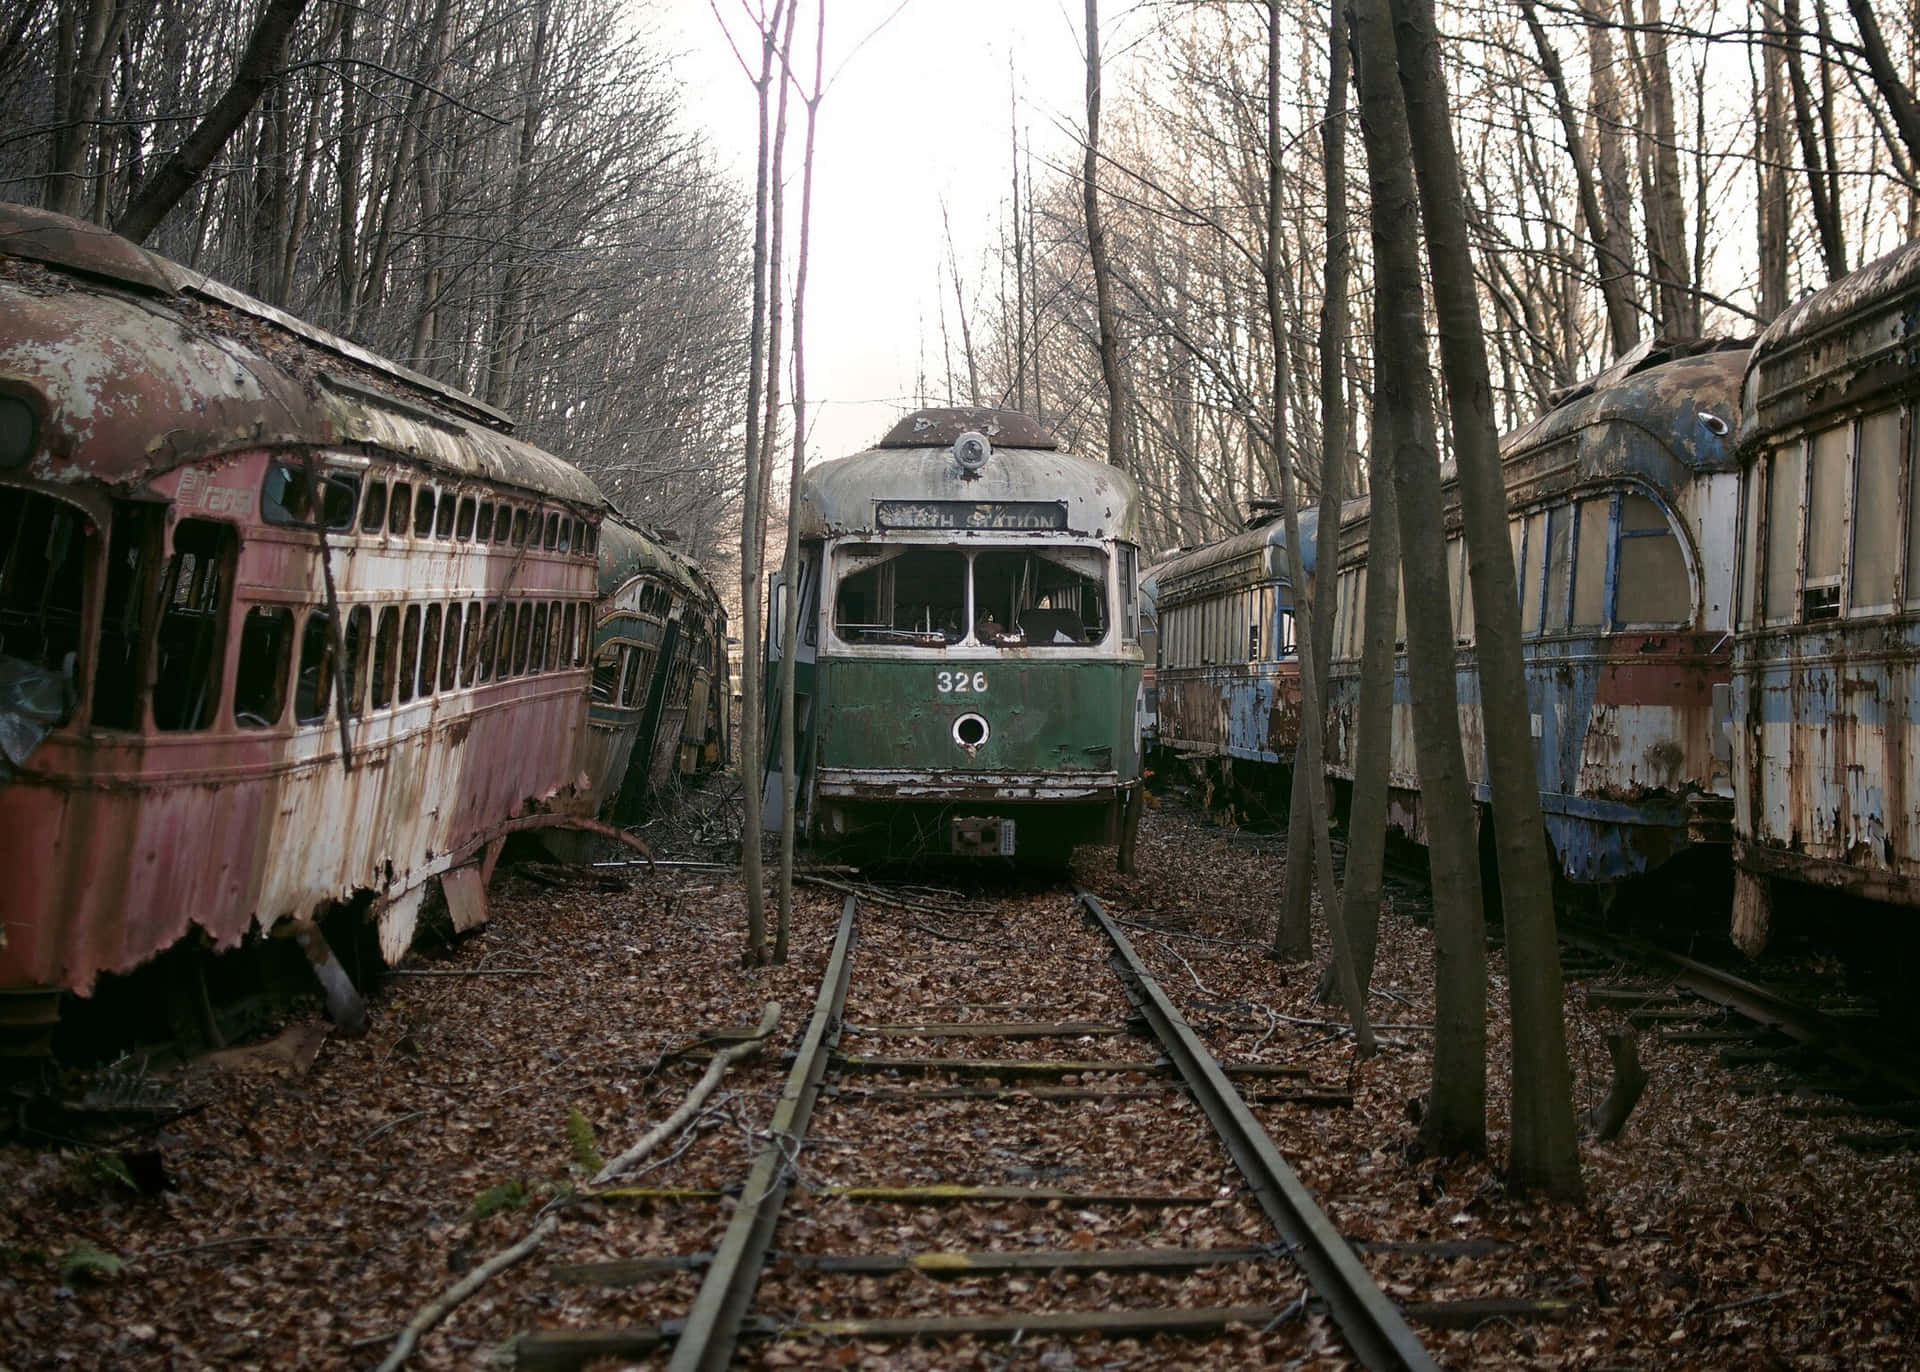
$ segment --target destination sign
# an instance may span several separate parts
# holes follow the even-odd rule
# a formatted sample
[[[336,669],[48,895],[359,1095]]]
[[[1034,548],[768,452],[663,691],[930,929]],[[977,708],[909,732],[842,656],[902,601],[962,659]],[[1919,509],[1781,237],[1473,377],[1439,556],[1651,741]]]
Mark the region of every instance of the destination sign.
[[[924,501],[882,500],[876,502],[876,520],[882,529],[969,530],[1064,530],[1068,527],[1066,505],[1062,502],[1016,501],[990,502],[936,500]]]

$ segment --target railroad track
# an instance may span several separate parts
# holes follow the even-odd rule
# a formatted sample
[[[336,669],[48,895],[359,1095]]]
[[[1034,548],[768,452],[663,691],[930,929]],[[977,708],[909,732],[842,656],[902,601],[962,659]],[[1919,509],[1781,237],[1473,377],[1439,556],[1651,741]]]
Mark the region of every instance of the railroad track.
[[[516,1366],[552,1370],[606,1357],[665,1359],[673,1369],[723,1368],[749,1348],[765,1349],[769,1361],[816,1361],[837,1345],[922,1340],[1030,1341],[1070,1337],[1294,1339],[1300,1351],[1333,1339],[1366,1368],[1436,1368],[1408,1320],[1457,1321],[1500,1312],[1396,1305],[1368,1276],[1357,1249],[1335,1229],[1253,1116],[1247,1101],[1326,1103],[1301,1068],[1216,1061],[1095,897],[1079,892],[1089,961],[1103,951],[1117,985],[1055,989],[1061,1000],[1131,1005],[1125,1017],[986,1018],[1031,1002],[969,1003],[953,1021],[892,1023],[884,986],[847,1000],[857,960],[859,898],[848,896],[811,1016],[722,1238],[709,1253],[631,1256],[552,1269],[555,1282],[626,1285],[669,1273],[703,1275],[685,1318],[631,1326],[527,1331],[512,1345]],[[1127,1156],[1099,1157],[1114,1130],[1157,1147],[1186,1135],[1197,1161],[1186,1177],[1143,1178]],[[827,1182],[814,1158],[835,1150],[854,1170],[888,1138],[898,1175]],[[1019,1057],[868,1054],[848,1051],[855,1039],[1001,1051],[1016,1044]],[[1150,1038],[1159,1057],[1120,1056],[1091,1046]],[[1001,1186],[977,1180],[1001,1157],[1039,1164],[1056,1155],[1065,1165],[1004,1167]],[[1006,1150],[978,1143],[1009,1123],[1028,1134]],[[1132,1229],[1151,1239],[1198,1237],[1193,1241],[1112,1243],[1104,1236]],[[933,1148],[900,1148],[902,1114],[916,1123],[905,1137]],[[1097,1164],[1119,1174],[1111,1185],[1083,1175]],[[832,1111],[831,1131],[812,1132],[821,1109]],[[999,1309],[978,1300],[998,1282]],[[1391,1251],[1462,1245],[1383,1244]],[[867,1247],[848,1252],[852,1235],[868,1235]],[[1180,1354],[1207,1362],[1204,1348]]]
[[[1582,994],[1590,1007],[1620,1010],[1635,1029],[1656,1031],[1664,1042],[1715,1049],[1724,1065],[1738,1074],[1769,1064],[1782,1069],[1774,1081],[1737,1080],[1735,1089],[1756,1094],[1769,1088],[1829,1099],[1787,1107],[1787,1114],[1882,1117],[1920,1126],[1920,1078],[1907,1055],[1885,1047],[1868,1027],[1821,1012],[1726,969],[1682,955],[1651,942],[1572,923],[1561,929],[1562,965],[1569,982],[1604,979],[1607,984],[1588,985]],[[1842,1134],[1843,1141],[1861,1147],[1911,1146],[1920,1135]]]

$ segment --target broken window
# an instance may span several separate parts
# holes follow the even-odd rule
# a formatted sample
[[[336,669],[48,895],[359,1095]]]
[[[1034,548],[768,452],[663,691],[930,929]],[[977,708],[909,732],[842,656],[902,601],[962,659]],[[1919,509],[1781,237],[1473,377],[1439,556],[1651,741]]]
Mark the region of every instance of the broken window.
[[[1684,554],[1663,510],[1646,496],[1631,494],[1622,498],[1617,559],[1615,625],[1684,624],[1692,620],[1692,592]]]
[[[573,521],[566,518],[558,518],[558,549],[563,552],[570,550],[572,541]]]
[[[283,713],[294,632],[294,618],[291,609],[281,606],[255,606],[250,608],[243,623],[234,687],[234,720],[243,727],[262,728],[274,726]]]
[[[110,526],[103,611],[93,670],[91,724],[104,729],[137,729],[144,723],[140,692],[144,667],[144,633],[153,565],[158,553],[162,507],[146,502],[114,501]]]
[[[443,490],[439,495],[434,536],[440,539],[448,539],[452,536],[455,524],[458,499],[456,493],[451,490]]]
[[[474,534],[477,504],[473,497],[469,496],[460,499],[457,509],[454,534],[455,538],[460,541],[470,541]]]
[[[1521,615],[1522,633],[1530,636],[1540,634],[1544,609],[1544,574],[1547,554],[1546,539],[1546,512],[1534,511],[1525,516],[1525,530],[1522,548],[1524,559],[1522,570]]]
[[[518,607],[514,639],[513,670],[515,675],[523,674],[527,669],[529,650],[532,636],[533,610],[531,603],[521,602]]]
[[[49,695],[64,694],[65,713],[70,712],[80,645],[80,625],[89,575],[90,521],[75,507],[48,496],[0,487],[0,654],[65,679],[58,692],[48,680]]]
[[[557,512],[549,512],[546,516],[545,533],[543,543],[544,549],[553,550],[559,545],[559,535],[560,517]]]
[[[481,657],[478,680],[487,681],[495,676],[501,631],[500,622],[501,603],[497,601],[487,605],[481,643]],[[504,675],[504,666],[499,674]]]
[[[423,486],[418,491],[415,504],[413,533],[416,538],[424,538],[432,536],[437,505],[437,494],[434,488]]]
[[[967,570],[965,554],[955,549],[917,546],[860,544],[844,546],[835,552],[839,580],[835,603],[835,631],[852,643],[888,643],[939,648],[965,637]]]
[[[581,668],[587,663],[591,648],[592,613],[590,604],[580,603],[578,610],[573,665]]]
[[[434,692],[439,667],[440,637],[442,610],[438,604],[426,607],[418,666],[417,693],[423,697]]]
[[[564,618],[564,632],[561,640],[564,645],[564,665],[571,667],[575,665],[577,636],[576,630],[577,618],[577,605],[570,602],[565,605]]]
[[[1799,518],[1804,496],[1804,446],[1797,438],[1775,449],[1768,464],[1767,530],[1765,576],[1765,619],[1769,622],[1789,621],[1795,616],[1799,569]]]
[[[1546,588],[1546,615],[1543,630],[1550,633],[1564,630],[1568,625],[1570,584],[1570,556],[1572,509],[1570,505],[1557,505],[1548,512]]]
[[[396,670],[399,654],[399,612],[394,606],[382,608],[374,648],[371,688],[371,707],[377,709],[386,708],[394,699]]]
[[[152,712],[156,728],[166,731],[205,729],[213,724],[218,709],[229,597],[238,542],[237,530],[227,523],[190,519],[179,522],[173,531],[173,552],[163,579]]]
[[[263,483],[261,497],[261,516],[268,523],[286,525],[311,525],[315,519],[315,502],[305,466],[276,461],[269,464]],[[359,479],[357,475],[335,471],[322,471],[319,478],[321,492],[319,514],[328,529],[352,530],[359,505]]]
[[[1816,434],[1811,443],[1811,478],[1808,498],[1804,580],[1802,590],[1802,618],[1809,621],[1837,617],[1840,610],[1841,568],[1845,545],[1845,514],[1851,451],[1851,423],[1844,423]]]
[[[624,661],[630,649],[620,645],[609,643],[600,650],[595,659],[590,685],[590,697],[596,703],[611,705],[614,701]]]
[[[448,606],[445,612],[443,640],[440,657],[440,691],[455,690],[459,683],[460,654],[463,646],[462,627],[463,608],[457,603]]]
[[[1609,553],[1612,545],[1611,524],[1613,496],[1605,495],[1580,501],[1576,508],[1575,553],[1573,563],[1572,625],[1577,628],[1600,628],[1604,626],[1606,610],[1605,597]]]
[[[629,656],[621,690],[620,702],[625,708],[636,708],[644,703],[645,690],[651,679],[656,656],[655,650],[633,651]]]
[[[1900,412],[1896,408],[1865,416],[1860,420],[1854,512],[1851,605],[1853,614],[1882,612],[1893,607],[1895,571],[1898,565],[1899,523],[1899,489],[1903,471]]]
[[[366,605],[352,608],[348,614],[344,645],[348,696],[348,713],[357,716],[364,714],[368,666],[367,648],[371,630],[371,611]]]
[[[527,540],[528,512],[523,508],[516,508],[513,515],[512,530],[512,541],[515,546],[524,546]]]
[[[481,654],[483,611],[481,602],[471,602],[466,612],[462,658],[461,683],[463,687],[471,687],[481,680]]]
[[[1032,647],[1091,645],[1105,639],[1109,624],[1106,578],[1108,555],[1099,548],[1065,546],[981,550],[972,560],[976,635],[989,614],[1016,637]],[[1220,647],[1240,641],[1238,629],[1229,633],[1223,619]]]
[[[530,670],[535,673],[542,671],[546,658],[547,648],[548,606],[545,602],[538,604],[534,611],[531,644],[529,651]]]
[[[388,498],[388,485],[385,479],[373,479],[368,482],[361,515],[360,529],[364,532],[379,534],[386,526]]]
[[[333,641],[331,617],[325,608],[317,608],[308,615],[302,635],[300,663],[295,692],[295,720],[301,724],[316,724],[326,720],[333,683]]]
[[[477,518],[473,536],[476,542],[484,543],[491,542],[493,535],[494,503],[482,501],[478,507]]]
[[[409,483],[399,483],[394,486],[389,511],[388,531],[397,537],[406,533],[412,505],[413,488]]]
[[[400,703],[406,703],[414,697],[416,684],[415,671],[419,652],[421,617],[420,606],[408,606],[403,620],[397,669],[398,685],[397,698]]]

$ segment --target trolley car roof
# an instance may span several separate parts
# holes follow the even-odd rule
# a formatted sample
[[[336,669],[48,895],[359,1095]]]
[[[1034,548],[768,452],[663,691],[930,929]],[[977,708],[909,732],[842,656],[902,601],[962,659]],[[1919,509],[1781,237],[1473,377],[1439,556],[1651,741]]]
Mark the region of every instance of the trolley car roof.
[[[622,518],[610,515],[601,525],[599,552],[599,593],[603,598],[611,595],[623,585],[637,577],[650,574],[695,598],[705,598],[705,592],[688,573],[686,567],[652,536]]]
[[[1773,321],[1756,344],[1745,390],[1745,424],[1740,433],[1741,448],[1750,452],[1755,440],[1817,416],[1833,407],[1867,402],[1878,394],[1910,386],[1917,335],[1914,319],[1920,311],[1920,240],[1907,244],[1795,303]]]
[[[1059,507],[1065,512],[1053,531],[1139,543],[1138,491],[1131,477],[1111,465],[1038,445],[1031,435],[1046,436],[1031,420],[1018,415],[1026,430],[1007,423],[1007,412],[975,410],[924,410],[903,420],[874,448],[810,468],[802,479],[796,516],[801,538],[818,538],[878,531],[882,525],[880,504],[896,502],[985,509],[1046,505]],[[991,455],[975,473],[963,472],[948,441],[938,442],[950,430],[955,438],[971,429],[974,418],[996,415],[1003,421],[999,439],[983,428],[995,445]],[[1009,525],[944,529],[942,533],[1006,533]]]
[[[26,471],[52,482],[134,485],[198,459],[275,444],[335,446],[407,457],[462,475],[597,508],[607,503],[592,481],[561,459],[505,434],[505,414],[89,224],[34,209],[0,203],[0,380],[37,398],[43,428],[41,450]]]
[[[1739,425],[1741,379],[1751,354],[1743,344],[1717,343],[1693,354],[1664,361],[1630,359],[1603,373],[1571,399],[1501,439],[1502,462],[1511,464],[1533,452],[1577,439],[1582,475],[1617,475],[1637,468],[1649,449],[1641,443],[1610,441],[1609,427],[1622,426],[1649,434],[1660,448],[1694,472],[1729,469],[1733,462],[1732,433]],[[1668,472],[1643,472],[1666,485]]]
[[[1190,598],[1217,593],[1230,583],[1237,586],[1269,581],[1292,583],[1284,519],[1276,518],[1211,544],[1177,554],[1153,568],[1159,604],[1171,606]],[[1299,511],[1302,559],[1308,575],[1314,572],[1317,541],[1318,508],[1309,508]]]

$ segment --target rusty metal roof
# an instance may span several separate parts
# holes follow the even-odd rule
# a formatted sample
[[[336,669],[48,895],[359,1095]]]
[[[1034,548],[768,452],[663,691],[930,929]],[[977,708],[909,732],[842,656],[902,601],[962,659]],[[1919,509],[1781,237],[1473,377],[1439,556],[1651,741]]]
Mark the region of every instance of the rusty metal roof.
[[[1177,555],[1152,568],[1160,605],[1176,605],[1185,600],[1219,592],[1227,583],[1248,584],[1270,580],[1291,584],[1291,571],[1284,520],[1276,518],[1259,526]],[[1309,576],[1314,572],[1317,547],[1318,508],[1312,507],[1299,511],[1302,559]]]
[[[0,379],[38,400],[44,445],[27,470],[39,480],[136,485],[188,462],[269,443],[339,446],[412,459],[458,473],[597,508],[606,503],[594,483],[568,464],[489,425],[485,407],[442,388],[414,383],[403,369],[96,229],[9,206],[0,226],[0,245],[25,243],[37,252],[0,255]],[[165,277],[164,290],[143,273],[143,261]],[[38,265],[58,253],[67,255],[57,268]]]
[[[1911,387],[1913,367],[1920,345],[1920,241],[1911,242],[1795,303],[1770,325],[1756,346],[1744,396],[1746,426],[1739,437],[1744,449],[1779,432],[1807,422],[1829,422],[1828,413],[1838,407],[1892,403]]]
[[[886,449],[949,447],[965,432],[975,431],[985,434],[995,448],[1017,448],[1055,450],[1060,447],[1059,441],[1036,420],[1020,412],[980,407],[925,409],[910,414],[897,423],[875,446]]]
[[[796,514],[802,538],[816,538],[876,530],[878,501],[928,501],[978,503],[1058,502],[1066,508],[1066,532],[1139,543],[1138,487],[1126,473],[1104,462],[1072,456],[1053,447],[998,446],[977,473],[965,473],[953,456],[950,439],[941,444],[932,428],[927,446],[875,448],[817,465],[806,472],[799,491]],[[930,413],[981,415],[984,411],[947,411]]]
[[[1738,345],[1713,349],[1635,371],[1576,397],[1505,436],[1500,445],[1503,461],[1511,462],[1532,451],[1582,437],[1582,461],[1606,462],[1605,440],[1599,436],[1607,425],[1622,424],[1647,432],[1666,450],[1695,472],[1730,467],[1734,460],[1734,439],[1740,423],[1740,386],[1751,352]],[[1629,445],[1615,445],[1622,457],[1630,457]]]
[[[666,548],[643,530],[619,516],[609,515],[600,526],[598,593],[604,599],[632,579],[650,574],[690,595],[702,598],[702,591],[687,574],[682,565]]]

